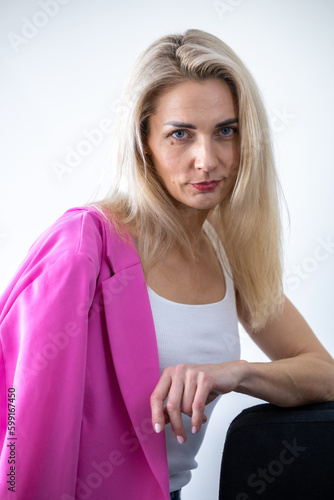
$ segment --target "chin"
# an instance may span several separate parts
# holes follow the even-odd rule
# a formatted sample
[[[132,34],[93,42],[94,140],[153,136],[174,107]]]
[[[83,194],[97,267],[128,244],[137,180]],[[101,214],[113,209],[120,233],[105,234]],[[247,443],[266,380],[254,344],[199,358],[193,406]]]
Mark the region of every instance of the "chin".
[[[182,203],[182,205],[188,207],[188,208],[192,208],[198,210],[210,210],[214,208],[219,204],[221,200],[218,201],[209,203],[210,202],[204,203]]]
[[[181,196],[177,197],[173,197],[170,193],[171,198],[173,199],[175,206],[180,208],[183,207],[200,210],[210,210],[214,208],[222,202],[225,197],[221,195],[217,197],[217,193],[213,196],[207,193],[203,194],[198,194],[194,196],[190,197],[185,197]]]

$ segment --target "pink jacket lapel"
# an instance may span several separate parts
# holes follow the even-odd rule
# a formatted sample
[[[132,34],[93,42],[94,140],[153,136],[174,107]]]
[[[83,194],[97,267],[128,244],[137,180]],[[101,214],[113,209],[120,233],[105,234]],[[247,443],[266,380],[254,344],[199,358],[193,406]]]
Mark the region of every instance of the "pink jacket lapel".
[[[143,272],[139,257],[132,240],[130,245],[126,244],[115,232],[107,229],[105,255],[115,274],[110,278],[102,282],[103,301],[110,346],[120,389],[131,420],[138,439],[153,473],[165,494],[169,491],[169,485],[165,439],[164,434],[155,434],[152,427],[150,409],[150,396],[160,377],[157,344],[151,308]]]

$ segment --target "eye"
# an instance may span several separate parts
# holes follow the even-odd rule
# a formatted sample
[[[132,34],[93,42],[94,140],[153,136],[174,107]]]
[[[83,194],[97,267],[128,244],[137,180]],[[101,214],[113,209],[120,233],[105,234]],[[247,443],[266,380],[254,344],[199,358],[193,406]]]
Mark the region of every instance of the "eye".
[[[186,137],[186,131],[184,130],[177,130],[173,132],[170,135],[175,138],[178,139],[182,139]]]
[[[226,137],[235,134],[237,131],[238,130],[234,127],[222,127],[224,128],[220,129],[221,134]]]

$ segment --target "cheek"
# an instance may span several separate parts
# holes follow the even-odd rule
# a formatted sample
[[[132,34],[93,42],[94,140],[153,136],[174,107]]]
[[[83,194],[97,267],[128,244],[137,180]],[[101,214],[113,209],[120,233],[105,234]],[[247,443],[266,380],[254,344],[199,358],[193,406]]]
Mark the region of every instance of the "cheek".
[[[230,172],[232,176],[237,176],[239,170],[240,164],[240,158],[234,158],[232,164],[231,163],[231,168]]]
[[[160,154],[158,155],[160,156],[152,158],[155,171],[158,178],[161,183],[167,187],[172,184],[175,184],[175,179],[174,181],[175,173],[175,165],[173,165],[173,162],[170,157]]]
[[[158,156],[154,157],[153,160],[154,165],[159,176],[167,182],[175,184],[177,178],[182,172],[181,163],[179,158],[175,151],[169,151],[165,153],[162,151],[160,151]]]
[[[236,176],[238,172],[240,164],[240,152],[239,141],[236,141],[233,145],[230,152],[230,171],[231,175]]]

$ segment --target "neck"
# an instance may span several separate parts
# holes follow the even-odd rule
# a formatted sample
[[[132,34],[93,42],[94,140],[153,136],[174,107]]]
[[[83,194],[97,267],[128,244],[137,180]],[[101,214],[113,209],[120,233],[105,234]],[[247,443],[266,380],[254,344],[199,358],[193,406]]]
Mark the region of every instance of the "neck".
[[[203,244],[203,235],[202,228],[210,210],[198,210],[188,207],[179,207],[179,209],[185,230],[189,238],[190,243],[193,251],[193,255],[197,255],[199,254]],[[136,225],[133,221],[132,223],[127,223],[127,229],[130,233],[134,242],[136,247],[139,248],[139,233]],[[183,253],[182,249],[178,248],[173,250],[181,251]],[[184,258],[189,259],[188,253]]]
[[[185,230],[187,233],[195,253],[201,244],[203,235],[202,230],[203,225],[208,215],[209,210],[198,210],[191,208],[183,207],[179,210],[182,215],[182,222],[183,220]]]

